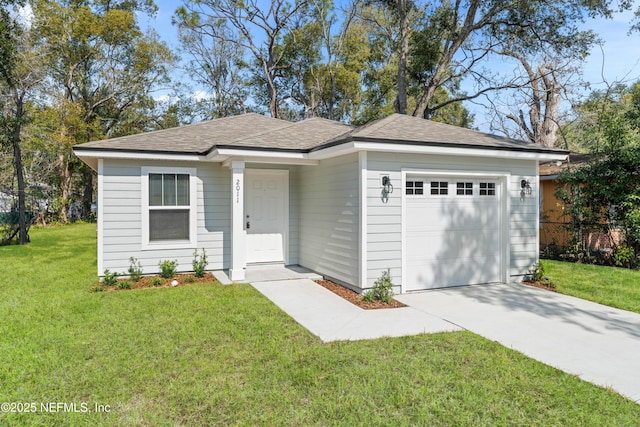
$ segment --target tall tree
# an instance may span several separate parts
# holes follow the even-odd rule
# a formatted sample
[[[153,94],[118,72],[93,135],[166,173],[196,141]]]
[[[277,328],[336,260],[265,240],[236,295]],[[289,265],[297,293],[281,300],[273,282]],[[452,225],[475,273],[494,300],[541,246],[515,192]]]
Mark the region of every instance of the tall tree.
[[[245,103],[248,96],[247,83],[248,66],[244,58],[244,50],[238,42],[238,37],[224,20],[210,17],[196,22],[185,19],[185,16],[179,15],[173,21],[178,27],[181,50],[188,58],[187,66],[194,80],[205,93],[198,105],[202,108],[204,117],[208,119],[218,118],[246,112],[247,108]],[[220,37],[211,37],[215,33]]]
[[[26,102],[29,92],[40,79],[37,73],[38,68],[37,61],[33,60],[24,29],[18,22],[15,7],[24,4],[20,1],[14,1],[0,0],[0,146],[9,148],[12,153],[12,157],[18,190],[18,243],[23,244],[29,242],[26,220],[26,184],[24,175],[22,153],[22,129],[27,120]],[[12,240],[13,236],[6,236],[8,240]]]
[[[523,56],[514,54],[512,56],[517,59],[524,71],[525,84],[509,97],[515,101],[512,111],[495,111],[492,128],[510,136],[547,147],[555,147],[559,144],[557,134],[561,126],[560,108],[563,93],[568,93],[570,85],[576,84],[570,81],[575,69],[571,64],[560,64],[555,61],[545,61],[537,64],[533,64]],[[502,101],[502,110],[509,108],[510,102]]]
[[[435,56],[431,69],[425,69],[421,90],[413,115],[428,118],[434,111],[443,106],[434,102],[434,96],[438,88],[447,86],[451,81],[468,76],[477,82],[475,93],[460,94],[447,102],[452,102],[473,99],[488,92],[508,88],[520,87],[523,82],[510,79],[490,79],[483,68],[484,60],[496,52],[503,45],[517,39],[522,46],[540,46],[540,41],[545,41],[547,45],[571,47],[575,40],[573,36],[578,32],[578,26],[587,16],[610,15],[609,0],[584,1],[580,0],[528,0],[517,2],[502,0],[483,1],[477,0],[467,1],[439,2],[429,14],[424,31],[438,35]]]
[[[640,146],[640,81],[630,85],[616,83],[602,90],[593,91],[588,98],[576,106],[577,118],[567,127],[568,139],[572,149],[597,153],[607,153],[621,150],[630,146]]]
[[[309,0],[271,0],[266,8],[259,0],[238,1],[234,0],[185,0],[184,5],[176,10],[176,19],[181,25],[190,27],[195,31],[214,38],[222,42],[234,43],[250,52],[260,69],[259,77],[264,81],[269,101],[269,112],[272,117],[278,118],[285,88],[281,87],[280,80],[285,63],[284,58],[290,46],[291,41],[285,41],[285,36],[309,23]],[[238,37],[230,38],[228,32],[223,32],[207,23],[223,20],[238,32]]]
[[[75,144],[118,134],[118,126],[126,117],[129,112],[149,100],[149,93],[152,88],[166,80],[168,66],[173,58],[168,48],[160,41],[155,33],[142,34],[137,22],[137,13],[153,13],[155,8],[151,0],[130,1],[90,0],[79,1],[69,0],[58,2],[47,0],[35,0],[33,4],[34,18],[33,25],[40,37],[39,45],[46,57],[46,64],[52,85],[49,100],[57,102],[59,113],[59,131],[53,141],[67,141],[57,147],[59,160],[61,201],[60,215],[63,222],[68,220],[74,171],[79,168],[83,183],[85,208],[91,203],[93,174],[73,156],[70,147]],[[70,123],[76,123],[76,116],[83,122],[83,126],[69,127]]]

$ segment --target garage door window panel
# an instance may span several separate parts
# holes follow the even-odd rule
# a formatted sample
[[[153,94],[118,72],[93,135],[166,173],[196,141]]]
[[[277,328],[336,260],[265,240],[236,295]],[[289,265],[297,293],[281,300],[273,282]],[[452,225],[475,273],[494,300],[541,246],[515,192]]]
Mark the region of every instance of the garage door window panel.
[[[496,190],[495,183],[491,182],[481,182],[479,185],[479,192],[480,196],[495,196],[496,194]]]
[[[407,181],[406,184],[406,194],[409,195],[423,195],[424,193],[424,182],[422,181]]]
[[[444,181],[431,181],[430,186],[430,194],[433,195],[448,195],[448,182]]]
[[[456,185],[456,195],[468,196],[472,196],[473,194],[473,183],[471,182],[457,182]]]

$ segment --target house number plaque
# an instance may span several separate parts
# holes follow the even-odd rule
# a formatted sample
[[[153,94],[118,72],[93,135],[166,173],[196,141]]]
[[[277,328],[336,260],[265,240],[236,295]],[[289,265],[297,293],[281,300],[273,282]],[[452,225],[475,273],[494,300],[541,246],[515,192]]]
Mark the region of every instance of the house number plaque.
[[[240,181],[241,180],[237,179],[235,188],[236,190],[236,203],[239,204],[240,198],[240,189],[241,189],[240,185]]]

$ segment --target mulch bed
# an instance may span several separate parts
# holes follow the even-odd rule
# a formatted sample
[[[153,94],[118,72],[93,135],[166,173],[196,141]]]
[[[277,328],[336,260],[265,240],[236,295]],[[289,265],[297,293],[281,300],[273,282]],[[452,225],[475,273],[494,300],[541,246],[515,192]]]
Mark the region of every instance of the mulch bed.
[[[369,303],[363,301],[361,295],[350,289],[327,280],[315,280],[315,282],[339,296],[357,306],[364,309],[382,309],[406,307],[406,305],[394,299],[389,303],[387,303],[380,301],[376,301]]]
[[[522,283],[526,285],[535,287],[547,290],[554,292],[558,292],[556,288],[547,286],[544,282],[540,281],[523,281]]]
[[[206,273],[203,277],[199,278],[192,274],[178,274],[171,278],[165,279],[158,275],[154,276],[143,276],[140,281],[136,282],[130,279],[118,279],[118,284],[109,286],[104,285],[102,282],[99,282],[92,287],[91,291],[95,292],[97,287],[101,291],[110,292],[156,288],[160,288],[173,287],[171,283],[175,280],[179,283],[175,286],[183,286],[195,283],[209,282],[213,282],[217,280],[214,275],[210,273]],[[120,285],[123,282],[128,282],[131,288],[121,288]],[[155,279],[159,279],[159,284],[154,285],[153,283]]]

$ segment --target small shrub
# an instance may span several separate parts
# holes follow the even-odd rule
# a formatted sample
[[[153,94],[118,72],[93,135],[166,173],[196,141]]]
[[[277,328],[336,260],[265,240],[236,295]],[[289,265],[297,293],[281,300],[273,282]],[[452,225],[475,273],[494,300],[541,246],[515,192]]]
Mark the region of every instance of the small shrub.
[[[373,287],[369,290],[364,293],[363,298],[364,302],[371,302],[374,300],[378,300],[386,303],[390,303],[392,299],[393,293],[393,285],[390,274],[390,270],[388,269],[382,273],[381,277],[376,280]]]
[[[117,277],[120,275],[116,272],[112,272],[108,269],[105,269],[104,272],[103,280],[103,284],[106,286],[112,286],[116,284],[117,282]]]
[[[190,276],[184,279],[185,283],[193,283],[195,282],[195,278]]]
[[[530,280],[535,282],[540,281],[543,279],[545,272],[543,264],[539,262],[535,262],[537,263],[534,263],[530,271]]]
[[[122,281],[118,283],[118,288],[121,289],[131,289],[131,285],[129,281]]]
[[[103,285],[99,284],[98,284],[94,286],[88,291],[91,292],[103,292],[105,290]]]
[[[174,277],[176,273],[178,263],[177,260],[163,260],[159,262],[159,266],[161,270],[161,276],[166,279],[169,278]]]
[[[208,263],[206,252],[204,248],[202,250],[202,255],[199,255],[197,249],[194,251],[192,264],[194,273],[196,277],[200,278],[204,276],[206,267],[207,267]]]
[[[555,283],[547,276],[545,276],[545,270],[543,264],[539,262],[533,264],[529,274],[528,280],[532,282],[536,282],[544,285],[549,288],[556,289]]]
[[[130,264],[128,271],[130,277],[134,282],[138,282],[141,280],[143,271],[141,265],[141,263],[133,256],[129,258]]]
[[[375,301],[375,298],[373,290],[370,289],[370,290],[365,291],[362,296],[362,299],[364,302],[371,303]]]
[[[156,277],[151,281],[151,285],[155,287],[161,285],[162,283],[163,282],[161,278],[157,277]]]
[[[628,246],[623,244],[617,247],[614,254],[614,261],[616,266],[621,267],[626,267],[631,268],[634,258],[634,253],[633,249]]]

